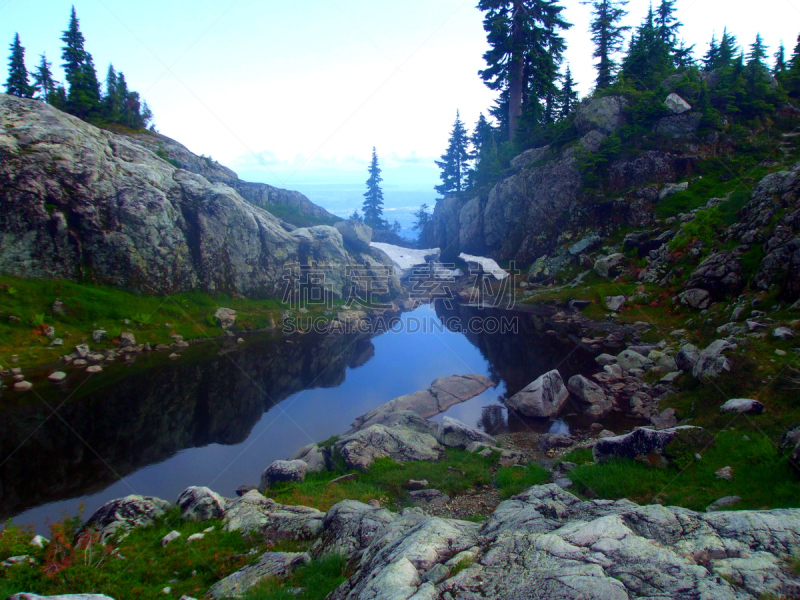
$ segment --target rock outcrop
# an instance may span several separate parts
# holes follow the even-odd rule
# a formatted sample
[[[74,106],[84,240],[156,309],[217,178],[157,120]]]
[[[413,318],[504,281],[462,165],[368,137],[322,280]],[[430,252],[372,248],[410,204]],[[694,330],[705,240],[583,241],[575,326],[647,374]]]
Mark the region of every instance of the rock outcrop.
[[[96,533],[99,537],[100,541],[104,543],[112,538],[124,537],[133,528],[153,524],[155,520],[163,516],[170,507],[170,503],[158,498],[145,496],[130,495],[124,498],[111,501],[105,504],[92,515],[78,533],[78,537],[91,532]]]
[[[784,565],[787,558],[800,550],[800,510],[788,510],[697,513],[689,510],[655,505],[639,506],[626,500],[615,501],[599,500],[583,502],[555,484],[534,487],[500,505],[483,525],[427,516],[413,509],[378,519],[370,517],[382,513],[347,501],[330,509],[334,517],[326,520],[322,535],[334,552],[344,550],[354,558],[355,573],[330,596],[333,600],[371,600],[377,598],[401,598],[417,600],[552,598],[570,600],[626,600],[633,597],[686,599],[753,599],[766,596],[795,596],[800,590],[800,578]],[[324,553],[319,542],[316,555]]]
[[[144,133],[132,138],[104,131],[41,102],[0,94],[0,272],[23,277],[86,279],[144,294],[163,294],[199,290],[207,292],[244,294],[253,297],[282,297],[286,286],[284,267],[288,264],[309,265],[315,262],[325,274],[328,292],[337,298],[350,291],[344,267],[348,264],[382,263],[387,259],[378,252],[349,253],[338,230],[324,225],[287,231],[279,219],[256,203],[248,201],[229,184],[239,181],[224,168],[184,170],[155,154]],[[154,143],[163,145],[164,140],[157,136]]]
[[[569,393],[558,371],[554,370],[543,375],[506,401],[506,407],[529,417],[548,418],[557,415],[569,398]]]

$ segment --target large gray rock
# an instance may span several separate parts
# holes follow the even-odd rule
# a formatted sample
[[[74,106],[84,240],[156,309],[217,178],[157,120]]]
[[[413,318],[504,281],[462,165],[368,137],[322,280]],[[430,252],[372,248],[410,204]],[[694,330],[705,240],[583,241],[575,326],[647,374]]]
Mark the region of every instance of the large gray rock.
[[[384,508],[375,507],[353,500],[345,500],[331,507],[325,517],[319,539],[315,542],[310,551],[313,556],[317,557],[328,554],[343,554],[357,559],[364,548],[391,523],[398,519],[398,515]]]
[[[751,399],[730,399],[720,407],[720,412],[725,413],[733,413],[759,415],[763,413],[765,409],[763,404],[759,401]]]
[[[292,460],[288,461],[282,460],[277,460],[270,464],[262,473],[260,483],[258,490],[263,493],[276,483],[287,482],[303,481],[309,465],[305,462],[301,460]]]
[[[692,431],[700,428],[687,426],[657,430],[642,428],[637,429],[630,433],[623,435],[601,439],[596,442],[593,448],[594,461],[600,463],[617,458],[627,458],[632,459],[654,453],[663,454],[665,447],[682,431]]]
[[[691,110],[692,106],[676,93],[672,93],[665,99],[665,104],[670,111],[677,115],[679,115]]]
[[[613,133],[625,124],[625,117],[624,110],[628,104],[627,99],[612,96],[582,102],[577,111],[575,121],[575,125],[582,136],[594,129],[606,134]]]
[[[224,518],[224,531],[239,531],[244,535],[251,533],[262,534],[266,539],[287,540],[310,540],[315,538],[321,530],[325,513],[309,507],[280,504],[264,496],[256,490],[251,490],[228,504]]]
[[[481,375],[469,374],[471,375],[442,377],[434,380],[429,389],[398,397],[357,418],[353,424],[352,432],[377,424],[393,425],[387,421],[392,413],[403,411],[412,411],[424,418],[428,418],[445,411],[452,406],[470,399],[482,393],[494,385],[492,381]]]
[[[439,426],[437,436],[438,441],[444,446],[464,449],[473,442],[477,442],[497,446],[497,440],[488,434],[471,427],[456,419],[444,415],[442,422]]]
[[[567,386],[568,390],[580,400],[590,405],[586,411],[590,415],[600,417],[607,415],[613,408],[613,403],[608,397],[603,389],[596,383],[581,375],[575,375],[569,379]]]
[[[124,498],[113,500],[105,504],[91,516],[80,531],[79,536],[90,531],[99,534],[99,539],[104,543],[114,537],[125,537],[132,528],[146,526],[154,524],[156,520],[164,515],[171,505],[169,502],[154,497],[130,495]]]
[[[230,329],[235,324],[237,316],[237,312],[232,309],[222,307],[216,310],[214,316],[219,326],[225,329]]]
[[[346,246],[357,252],[365,252],[369,251],[370,244],[372,241],[372,228],[362,222],[353,220],[335,222],[334,226],[340,233]]]
[[[625,262],[625,256],[619,252],[611,255],[599,258],[595,261],[594,268],[598,274],[605,278],[614,277],[620,273],[621,269]]]
[[[688,372],[692,371],[700,356],[700,352],[698,348],[691,344],[684,344],[676,355],[675,360],[677,366],[681,371]]]
[[[144,134],[129,137],[102,130],[60,111],[46,103],[0,94],[0,253],[0,272],[23,277],[85,279],[146,294],[169,294],[199,290],[211,293],[233,293],[259,297],[283,297],[286,285],[284,268],[285,264],[314,262],[325,266],[326,283],[334,297],[340,297],[351,288],[343,266],[364,263],[346,252],[341,234],[332,227],[320,226],[288,232],[273,214],[242,197],[232,186],[241,187],[233,174],[222,168],[201,174],[177,168],[155,155],[163,136]]]
[[[724,354],[725,351],[735,349],[737,346],[727,340],[723,339],[714,342],[701,352],[699,357],[692,370],[693,375],[698,379],[713,379],[719,376],[725,371],[730,371],[731,365],[730,361]]]
[[[559,413],[569,398],[569,393],[557,369],[543,375],[506,401],[506,406],[526,416],[544,418],[553,416]]]
[[[367,469],[376,458],[390,458],[397,462],[426,461],[438,461],[444,456],[444,449],[432,435],[403,427],[387,427],[383,425],[373,425],[337,439],[336,446],[349,469]]]
[[[653,366],[653,361],[639,353],[627,348],[617,356],[617,363],[625,372],[633,369],[646,369]]]
[[[224,515],[225,510],[227,506],[227,502],[223,497],[206,487],[197,487],[193,486],[188,488],[183,492],[179,496],[176,503],[181,510],[181,518],[194,521],[204,521],[214,519],[221,519]]]
[[[355,573],[329,597],[333,600],[360,600],[393,599],[416,600],[491,599],[626,600],[633,598],[752,600],[766,596],[796,596],[800,581],[796,573],[785,568],[785,557],[800,548],[800,510],[785,510],[700,513],[657,505],[639,506],[629,501],[581,500],[554,484],[534,487],[500,504],[480,529],[464,522],[426,517],[407,510],[389,524],[384,524],[353,562]]]
[[[300,460],[306,463],[308,472],[318,472],[326,470],[327,466],[327,458],[323,449],[318,444],[309,444],[299,449],[295,454],[291,456],[289,461]]]
[[[285,578],[297,567],[310,562],[310,556],[306,553],[267,552],[261,556],[258,562],[236,572],[216,583],[208,590],[207,595],[216,600],[221,600],[227,598],[241,598],[251,589],[267,577]]]

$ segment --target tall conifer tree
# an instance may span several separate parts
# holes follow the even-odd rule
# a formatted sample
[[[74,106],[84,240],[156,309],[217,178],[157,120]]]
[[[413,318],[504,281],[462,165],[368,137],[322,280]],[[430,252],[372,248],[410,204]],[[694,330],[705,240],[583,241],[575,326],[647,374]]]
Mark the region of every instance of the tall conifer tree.
[[[367,191],[364,195],[363,210],[365,224],[375,229],[387,229],[388,225],[387,221],[383,219],[383,194],[381,186],[382,179],[376,150],[373,146],[372,158],[370,166],[368,167],[369,177],[366,183],[367,187]]]
[[[82,118],[87,117],[98,109],[100,97],[100,88],[93,62],[91,55],[84,48],[85,39],[79,28],[79,22],[73,5],[68,28],[63,33],[61,39],[64,43],[62,50],[63,67],[65,72],[65,77],[69,88],[67,92],[67,102],[70,112]]]
[[[785,47],[782,41],[778,49],[774,55],[775,62],[773,68],[773,74],[777,77],[783,74],[786,70]]]
[[[624,33],[630,28],[619,24],[622,19],[628,14],[624,7],[628,4],[628,0],[593,0],[583,3],[592,5],[593,18],[590,29],[595,47],[594,57],[598,59],[596,66],[597,70],[596,89],[603,89],[609,87],[613,81],[618,65],[613,55],[622,50],[624,39]]]
[[[558,4],[558,0],[479,0],[478,8],[485,12],[484,26],[491,49],[483,55],[488,67],[479,73],[489,89],[501,91],[500,105],[507,109],[508,138],[513,140],[526,103],[535,104],[527,109],[534,112],[534,119],[544,112],[542,101],[556,89],[555,83],[558,77],[558,66],[562,60],[565,43],[559,32],[571,26],[561,15],[564,8]]]
[[[560,110],[559,118],[563,119],[568,117],[575,108],[578,102],[578,93],[575,88],[577,84],[573,79],[570,69],[568,65],[564,78],[559,100]]]
[[[709,48],[702,60],[703,64],[703,69],[706,71],[710,71],[718,67],[720,52],[720,47],[716,39],[715,34],[712,34],[712,38],[709,45]]]
[[[449,141],[447,151],[443,154],[440,161],[435,161],[441,170],[440,177],[443,183],[435,188],[436,192],[443,195],[465,191],[468,184],[469,164],[470,157],[468,149],[469,143],[468,135],[463,123],[460,118],[460,114],[458,110]]]
[[[8,94],[24,98],[32,98],[35,90],[29,81],[29,77],[24,58],[25,51],[21,44],[19,35],[17,32],[10,47],[11,53],[9,57],[9,73],[5,85],[7,95]]]
[[[51,70],[52,64],[47,59],[45,53],[40,56],[40,63],[32,73],[35,87],[38,92],[38,99],[51,103],[53,103],[54,95],[56,91],[57,83],[53,78]]]

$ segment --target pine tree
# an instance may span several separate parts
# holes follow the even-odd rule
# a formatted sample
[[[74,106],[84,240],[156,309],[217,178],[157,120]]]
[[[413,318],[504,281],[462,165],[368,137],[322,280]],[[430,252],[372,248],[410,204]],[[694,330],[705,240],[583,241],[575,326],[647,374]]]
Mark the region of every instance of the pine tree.
[[[5,86],[7,94],[18,96],[24,98],[32,98],[35,90],[29,81],[28,72],[25,65],[24,58],[25,51],[20,42],[19,34],[15,34],[14,39],[10,47],[11,53],[9,57],[9,74]]]
[[[684,69],[696,66],[696,61],[694,57],[694,50],[695,46],[686,46],[685,40],[681,40],[675,49],[673,54],[674,56],[674,63],[677,68]]]
[[[797,99],[800,98],[800,36],[798,36],[798,40],[791,59],[788,64],[788,68],[783,78],[784,84],[789,93],[792,97]]]
[[[470,187],[481,186],[489,182],[497,164],[497,135],[496,128],[492,126],[482,113],[470,138],[473,149],[471,157],[474,166],[470,174]]]
[[[452,193],[459,193],[465,190],[468,184],[469,163],[470,157],[468,149],[469,142],[467,132],[460,118],[460,114],[457,110],[457,116],[449,139],[447,151],[441,157],[442,161],[435,161],[441,170],[440,176],[442,184],[434,187],[438,194],[444,195]]]
[[[559,117],[563,119],[567,118],[572,112],[576,106],[579,98],[577,90],[575,88],[577,84],[573,80],[570,68],[568,65],[565,75],[559,99],[560,111]]]
[[[62,49],[63,66],[67,83],[69,87],[67,94],[67,107],[72,114],[85,118],[98,110],[100,97],[100,88],[95,71],[92,57],[84,48],[85,39],[79,28],[79,22],[73,5],[68,27],[61,38],[65,45]]]
[[[365,224],[375,229],[388,229],[388,223],[382,218],[383,212],[383,194],[381,186],[382,179],[376,150],[373,146],[372,160],[368,169],[369,177],[366,183],[367,187],[367,191],[364,195],[363,210]]]
[[[104,109],[104,115],[107,120],[116,122],[120,119],[122,110],[122,100],[118,92],[118,88],[117,84],[118,78],[117,74],[112,64],[109,64],[106,78],[105,89],[105,95],[103,99]]]
[[[591,38],[596,47],[593,57],[598,59],[596,66],[598,74],[596,82],[596,89],[602,89],[609,87],[613,81],[618,65],[612,55],[622,50],[624,39],[624,32],[630,28],[618,24],[628,13],[623,7],[628,4],[628,0],[593,0],[582,4],[590,4],[593,9],[593,18],[590,30],[592,34]]]
[[[543,110],[541,103],[554,89],[565,46],[565,42],[558,32],[572,26],[561,17],[564,7],[558,5],[558,0],[479,0],[478,8],[485,12],[484,25],[490,49],[483,55],[488,67],[478,72],[488,87],[502,92],[500,105],[506,104],[508,116],[508,139],[513,140],[526,103],[537,105],[528,107],[536,119]]]
[[[53,79],[51,70],[52,64],[46,59],[46,55],[42,54],[40,58],[40,62],[32,74],[34,81],[34,85],[38,93],[37,98],[45,102],[53,103],[53,96],[56,91],[57,82]]]
[[[427,226],[431,219],[429,208],[427,204],[422,204],[419,209],[419,210],[414,213],[415,221],[413,226],[413,230],[422,232]]]

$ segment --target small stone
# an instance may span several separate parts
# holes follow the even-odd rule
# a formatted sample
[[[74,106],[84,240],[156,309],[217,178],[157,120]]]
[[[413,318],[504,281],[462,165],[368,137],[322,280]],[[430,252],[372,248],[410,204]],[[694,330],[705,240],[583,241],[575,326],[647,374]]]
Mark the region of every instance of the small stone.
[[[51,311],[54,316],[62,316],[66,314],[66,308],[64,304],[60,299],[56,299],[52,305]]]
[[[100,343],[105,340],[107,339],[107,332],[104,330],[95,330],[94,332],[93,330],[92,338],[95,343]]]
[[[168,358],[171,360],[176,360],[182,357],[179,355],[181,354],[173,353],[168,356]]]
[[[786,327],[779,327],[774,329],[772,333],[773,337],[780,340],[791,340],[794,336],[794,332],[790,329]]]
[[[164,588],[163,587],[162,592],[165,594],[170,594],[171,592],[171,588],[172,587],[168,586]]]
[[[215,527],[213,526],[211,526],[203,530],[203,533],[210,533],[215,530]]]
[[[187,539],[187,544],[195,541],[202,540],[204,539],[205,535],[205,533],[197,533],[190,535]]]
[[[214,317],[217,321],[220,327],[224,329],[229,329],[235,324],[237,315],[237,311],[227,308],[220,308],[215,312]]]
[[[660,383],[673,383],[682,376],[683,373],[680,370],[675,372],[668,373],[668,374],[661,378]]]
[[[134,334],[129,332],[125,332],[120,334],[120,347],[123,348],[133,347],[137,345],[136,342],[136,338]]]
[[[90,374],[94,374],[99,373],[103,371],[102,367],[98,365],[91,365],[93,366],[89,366],[86,370],[86,372]]]
[[[161,538],[161,543],[162,547],[166,547],[168,544],[181,536],[181,533],[177,531],[173,531]]]
[[[79,358],[83,359],[87,357],[90,352],[89,346],[85,344],[81,344],[75,347],[75,351]]]
[[[55,347],[60,347],[64,345],[63,339],[59,338],[55,338],[50,344],[50,346]]]
[[[733,469],[729,466],[720,469],[715,472],[716,477],[722,479],[729,481],[733,480]]]
[[[374,508],[381,508],[381,506],[380,502],[376,499],[371,499],[368,501],[368,505]]]
[[[404,488],[411,490],[419,490],[424,489],[428,487],[428,481],[424,479],[422,480],[417,480],[409,479],[405,484]]]
[[[725,413],[734,413],[760,415],[764,413],[764,404],[758,401],[751,399],[731,399],[720,407],[720,412]]]
[[[27,391],[33,388],[33,384],[27,381],[20,381],[14,384],[14,389],[17,391]]]
[[[605,297],[605,304],[607,309],[613,312],[619,312],[626,302],[626,297],[622,295],[618,296],[609,296]]]
[[[244,344],[245,342],[246,341],[242,338],[238,338],[237,340],[237,344]]]
[[[784,357],[782,356],[787,356],[787,352],[783,350],[779,349],[776,349],[774,353],[778,356]]]
[[[737,496],[727,496],[717,500],[710,505],[706,508],[706,512],[714,512],[719,510],[722,508],[726,508],[731,506],[742,501],[741,497]]]
[[[30,544],[35,547],[42,548],[46,545],[50,543],[50,540],[40,535],[36,535],[35,537],[31,539]]]
[[[43,327],[43,333],[47,338],[51,339],[51,340],[55,338],[55,331],[54,327],[47,325]]]
[[[72,362],[72,366],[78,367],[82,367],[87,365],[88,363],[89,362],[83,359],[77,359]]]

